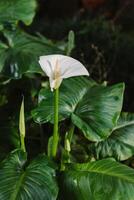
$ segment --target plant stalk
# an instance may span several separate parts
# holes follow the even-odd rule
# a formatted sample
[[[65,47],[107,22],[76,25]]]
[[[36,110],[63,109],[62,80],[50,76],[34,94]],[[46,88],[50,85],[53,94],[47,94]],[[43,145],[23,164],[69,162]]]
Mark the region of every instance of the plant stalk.
[[[58,125],[58,113],[59,107],[58,109],[59,99],[59,89],[57,89],[59,88],[55,89],[54,94],[54,124],[53,135],[52,150],[52,157],[55,158],[57,153],[58,144],[59,140]]]

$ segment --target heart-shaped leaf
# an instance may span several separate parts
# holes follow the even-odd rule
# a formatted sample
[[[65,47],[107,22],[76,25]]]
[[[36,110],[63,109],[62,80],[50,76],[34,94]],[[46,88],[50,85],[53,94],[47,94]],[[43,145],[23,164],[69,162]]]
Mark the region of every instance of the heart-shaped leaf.
[[[96,200],[132,200],[134,195],[134,170],[126,166],[116,162],[110,159],[104,159],[106,160],[102,160],[90,163],[80,164],[74,164],[70,165],[69,169],[64,172],[61,176],[60,181],[60,199],[63,200],[73,199],[74,200],[89,200],[87,199]]]
[[[134,155],[134,114],[128,113],[122,113],[121,117],[119,118],[117,126],[114,128],[109,138],[101,142],[93,144],[91,148],[92,148],[94,154],[97,159],[108,157],[113,157],[121,161],[125,160]]]
[[[91,80],[84,78],[76,77],[78,78],[71,78],[63,81],[62,85],[60,89],[59,112],[59,119],[62,120],[71,117],[72,121],[84,134],[86,138],[92,141],[100,141],[108,137],[111,133],[113,128],[115,127],[121,111],[123,98],[124,86],[123,84],[119,84],[112,86],[104,87],[106,86],[98,85]],[[39,98],[39,105],[32,113],[34,120],[38,122],[38,123],[53,122],[54,111],[53,104],[53,93],[49,89],[45,89],[40,91]]]
[[[37,200],[35,199],[42,200],[56,200],[57,194],[58,194],[58,190],[57,185],[55,179],[55,166],[48,160],[47,156],[43,155],[39,156],[38,158],[34,160],[27,166],[26,160],[26,156],[22,151],[18,150],[17,150],[13,152],[1,163],[0,164],[0,175],[1,179],[0,184],[0,199],[3,200],[8,200],[6,199],[15,200],[23,200],[21,199],[30,200]]]

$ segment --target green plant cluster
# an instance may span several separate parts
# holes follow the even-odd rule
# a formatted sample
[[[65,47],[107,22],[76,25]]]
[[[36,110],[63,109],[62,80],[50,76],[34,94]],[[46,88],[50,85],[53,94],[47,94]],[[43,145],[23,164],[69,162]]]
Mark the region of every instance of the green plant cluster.
[[[31,23],[36,12],[37,5],[35,0],[21,0],[21,4],[16,0],[0,0],[0,7],[0,87],[1,91],[0,98],[0,153],[1,157],[0,168],[0,200],[63,200],[71,199],[76,200],[108,200],[133,200],[134,192],[134,169],[126,165],[126,160],[130,159],[134,154],[134,114],[125,112],[122,112],[122,108],[124,92],[124,83],[120,83],[109,86],[104,82],[98,83],[90,78],[81,77],[69,78],[63,81],[59,89],[58,115],[59,119],[59,143],[55,158],[51,158],[52,140],[52,127],[54,123],[54,117],[55,113],[54,104],[54,93],[50,91],[50,88],[46,79],[38,64],[38,59],[40,55],[56,54],[54,53],[70,55],[75,46],[74,39],[74,33],[70,30],[67,43],[53,42],[41,35],[31,35],[23,30],[19,24],[23,22],[26,26]],[[93,47],[98,51],[94,45]]]

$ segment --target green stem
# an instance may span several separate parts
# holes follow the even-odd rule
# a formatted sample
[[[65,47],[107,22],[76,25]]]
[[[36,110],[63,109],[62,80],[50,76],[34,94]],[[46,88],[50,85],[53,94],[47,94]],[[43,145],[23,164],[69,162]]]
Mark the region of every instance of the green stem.
[[[21,150],[24,152],[26,152],[25,142],[25,138],[22,134],[20,137],[22,138],[20,138],[21,140]]]
[[[58,111],[59,97],[59,89],[57,89],[59,88],[55,89],[54,94],[54,124],[53,135],[52,150],[52,157],[55,158],[57,153],[57,149],[59,140],[58,127]]]

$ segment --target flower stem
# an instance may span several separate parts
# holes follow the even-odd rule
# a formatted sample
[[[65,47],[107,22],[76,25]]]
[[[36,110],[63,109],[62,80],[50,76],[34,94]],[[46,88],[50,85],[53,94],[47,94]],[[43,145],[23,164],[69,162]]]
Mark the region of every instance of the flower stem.
[[[58,125],[58,111],[59,97],[59,89],[57,89],[59,88],[55,89],[54,94],[54,124],[53,135],[52,150],[52,157],[55,158],[57,153],[57,149],[59,140]]]

